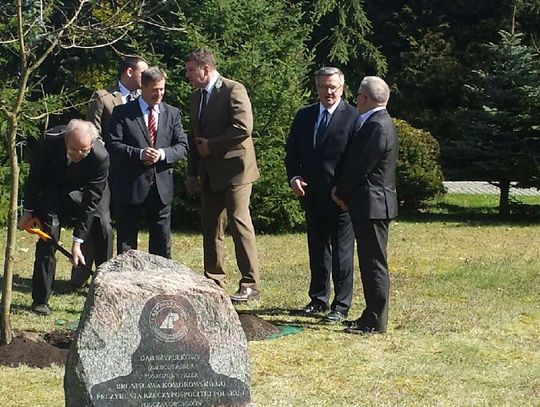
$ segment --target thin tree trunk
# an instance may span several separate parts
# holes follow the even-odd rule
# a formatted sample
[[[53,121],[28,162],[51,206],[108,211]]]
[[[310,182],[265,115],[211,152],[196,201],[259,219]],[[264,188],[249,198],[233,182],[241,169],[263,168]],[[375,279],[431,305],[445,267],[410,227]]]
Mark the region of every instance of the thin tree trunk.
[[[8,219],[8,226],[4,265],[4,284],[2,292],[2,296],[0,322],[0,345],[4,345],[9,344],[12,340],[12,332],[10,316],[11,298],[12,294],[13,266],[16,241],[18,198],[19,172],[18,159],[16,149],[16,123],[10,120],[8,142],[8,147],[10,167],[10,201]]]
[[[500,191],[499,210],[499,214],[502,215],[508,215],[509,213],[509,199],[510,181],[506,180],[504,181],[500,181],[499,184]]]

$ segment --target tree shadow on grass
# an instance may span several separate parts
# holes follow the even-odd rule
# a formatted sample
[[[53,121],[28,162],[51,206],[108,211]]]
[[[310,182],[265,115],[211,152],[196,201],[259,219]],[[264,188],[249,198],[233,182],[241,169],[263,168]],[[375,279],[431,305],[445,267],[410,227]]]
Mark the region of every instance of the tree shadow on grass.
[[[283,325],[296,326],[303,329],[316,330],[325,329],[333,325],[323,324],[319,321],[325,316],[323,314],[312,317],[302,316],[293,314],[298,311],[298,309],[276,308],[267,308],[269,309],[242,310],[238,310],[239,313],[248,313],[260,317],[266,321],[276,325]],[[278,317],[287,317],[286,321]],[[334,324],[334,326],[341,326],[341,324]]]
[[[32,279],[23,277],[17,274],[13,274],[13,284],[12,289],[17,292],[24,293],[32,293]],[[54,280],[53,291],[54,295],[65,295],[72,294],[77,290],[69,281],[65,280]]]
[[[399,214],[398,221],[425,223],[440,222],[451,222],[462,223],[474,226],[489,226],[508,225],[523,226],[540,224],[540,205],[519,205],[520,210],[515,209],[510,215],[499,215],[496,207],[484,206],[469,208],[458,205],[446,203],[441,203],[437,205],[436,211],[426,210],[420,210],[402,209]]]

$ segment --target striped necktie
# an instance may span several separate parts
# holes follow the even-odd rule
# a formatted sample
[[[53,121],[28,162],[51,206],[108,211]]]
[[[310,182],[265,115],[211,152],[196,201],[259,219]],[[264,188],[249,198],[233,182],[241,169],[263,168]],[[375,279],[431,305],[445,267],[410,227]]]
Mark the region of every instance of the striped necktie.
[[[156,134],[156,113],[153,106],[149,106],[148,111],[149,112],[148,119],[148,129],[150,138],[150,142],[152,148],[155,144]]]

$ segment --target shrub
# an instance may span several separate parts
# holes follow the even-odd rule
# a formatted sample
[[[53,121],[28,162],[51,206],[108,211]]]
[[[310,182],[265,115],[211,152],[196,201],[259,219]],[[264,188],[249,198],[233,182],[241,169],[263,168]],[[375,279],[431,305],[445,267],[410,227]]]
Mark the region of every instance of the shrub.
[[[402,206],[415,208],[423,206],[428,199],[435,197],[444,193],[443,178],[441,167],[438,161],[440,155],[440,151],[438,142],[429,132],[414,128],[406,122],[402,120],[396,119],[395,124],[397,129],[400,144],[397,171],[397,188],[399,200]]]

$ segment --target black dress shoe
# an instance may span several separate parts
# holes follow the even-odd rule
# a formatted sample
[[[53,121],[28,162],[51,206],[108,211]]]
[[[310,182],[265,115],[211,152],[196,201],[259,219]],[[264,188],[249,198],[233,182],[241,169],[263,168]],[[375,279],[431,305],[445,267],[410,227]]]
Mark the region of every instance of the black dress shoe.
[[[325,317],[321,320],[321,323],[326,323],[328,324],[335,323],[343,321],[346,317],[346,314],[343,313],[339,311],[333,310],[335,311],[332,311]]]
[[[359,325],[359,320],[357,319],[355,320],[343,320],[341,321],[342,323],[345,327],[350,328],[355,327]]]
[[[296,311],[294,311],[291,313],[295,315],[312,316],[326,312],[328,310],[328,306],[326,304],[322,303],[310,303],[301,309]]]
[[[230,296],[231,301],[236,302],[245,302],[258,299],[260,296],[260,292],[252,288],[246,287],[241,287],[239,290]]]
[[[32,303],[32,311],[37,314],[43,316],[47,316],[51,314],[52,312],[50,308],[49,308],[47,304],[38,304],[34,303],[33,305]]]
[[[374,329],[375,328],[365,326],[357,325],[357,326],[346,328],[344,329],[344,333],[352,334],[357,335],[363,335],[375,333],[380,333]]]

